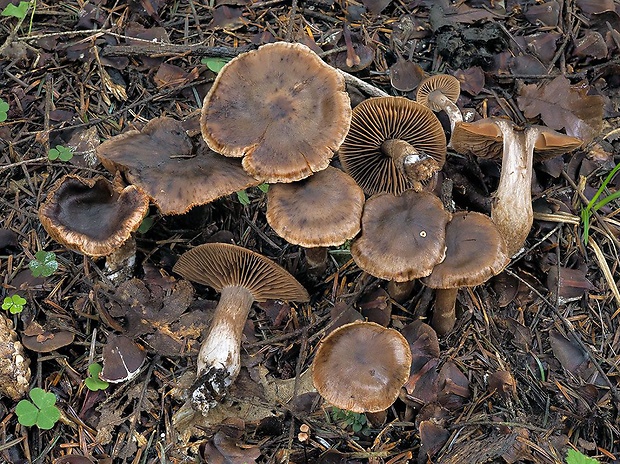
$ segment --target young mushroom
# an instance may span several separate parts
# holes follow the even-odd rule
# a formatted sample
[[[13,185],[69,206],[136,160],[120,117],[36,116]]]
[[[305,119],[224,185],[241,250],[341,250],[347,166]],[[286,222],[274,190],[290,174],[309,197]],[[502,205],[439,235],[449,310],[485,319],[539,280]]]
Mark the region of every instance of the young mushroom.
[[[460,95],[460,82],[456,77],[444,74],[437,74],[429,77],[422,81],[418,87],[416,94],[416,101],[421,104],[428,107],[435,112],[444,111],[450,120],[451,132],[454,131],[455,125],[463,121],[462,113],[455,103]]]
[[[444,260],[434,267],[430,275],[421,279],[423,283],[429,287],[436,289],[434,310],[431,325],[439,335],[444,335],[453,329],[456,319],[455,306],[458,289],[462,287],[470,287],[480,285],[498,273],[508,264],[510,257],[507,253],[505,241],[491,219],[487,216],[474,212],[455,212],[446,228],[446,256]]]
[[[298,182],[286,184],[275,184],[270,186],[267,196],[267,221],[277,234],[292,244],[305,247],[306,259],[310,273],[316,275],[322,274],[327,264],[327,247],[340,245],[356,236],[360,229],[360,224],[365,198],[362,190],[349,175],[332,166]]]
[[[259,254],[235,245],[219,243],[208,243],[196,247],[184,253],[175,264],[173,271],[191,281],[212,287],[221,294],[220,300],[215,310],[209,332],[202,344],[198,355],[196,387],[192,394],[192,404],[204,414],[219,403],[240,371],[240,351],[243,328],[253,302],[263,302],[270,299],[279,299],[304,302],[309,300],[308,293],[295,278],[278,265]]]
[[[376,97],[365,100],[354,108],[349,132],[339,150],[339,157],[344,169],[362,188],[367,195],[386,192],[398,195],[408,189],[414,188],[419,191],[424,183],[444,166],[446,154],[446,139],[441,124],[431,110],[417,103],[402,97]]]
[[[386,328],[376,323],[359,321],[347,324],[336,329],[323,339],[315,355],[312,365],[313,382],[320,395],[329,403],[339,408],[355,412],[378,412],[389,408],[398,397],[401,389],[409,377],[409,373],[412,360],[411,352],[408,341],[396,330]]]
[[[101,175],[90,179],[68,174],[59,179],[49,192],[46,200],[40,207],[38,213],[41,224],[52,238],[70,249],[91,257],[106,257],[106,268],[112,280],[118,280],[128,269],[132,268],[135,261],[135,243],[131,237],[132,233],[137,230],[148,211],[149,199],[143,192],[132,185],[125,187],[111,183]]]
[[[301,44],[277,42],[264,45],[253,51],[242,54],[232,60],[221,69],[204,101],[201,119],[202,135],[211,149],[227,157],[243,157],[242,163],[245,170],[255,178],[267,183],[290,182],[300,180],[326,168],[348,131],[351,117],[350,102],[342,75],[324,62],[309,48]]]

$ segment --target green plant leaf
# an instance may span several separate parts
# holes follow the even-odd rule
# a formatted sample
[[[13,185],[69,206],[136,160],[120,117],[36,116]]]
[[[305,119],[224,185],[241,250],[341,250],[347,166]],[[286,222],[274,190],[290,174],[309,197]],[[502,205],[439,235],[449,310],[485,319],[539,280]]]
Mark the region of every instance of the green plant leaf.
[[[58,263],[56,259],[55,253],[41,250],[35,253],[35,259],[30,261],[29,266],[34,277],[48,277],[54,273],[58,268]]]
[[[207,65],[208,69],[217,74],[231,58],[211,57],[207,57],[202,59],[201,58],[201,63]]]
[[[99,375],[102,370],[102,366],[98,363],[94,363],[89,365],[88,369],[90,376],[85,380],[85,384],[88,389],[92,391],[104,390],[109,387],[109,383],[100,379],[99,380]]]
[[[57,145],[56,147],[49,150],[48,155],[48,159],[53,160],[59,159],[64,162],[69,161],[73,156],[73,151],[69,148],[65,147],[61,145]]]
[[[36,424],[39,412],[39,410],[31,401],[23,399],[17,405],[15,411],[18,417],[18,421],[21,425],[26,426],[32,426]]]
[[[16,314],[22,312],[23,308],[27,301],[19,295],[11,295],[13,296],[8,296],[3,299],[2,309],[7,310],[12,314]]]
[[[2,99],[0,97],[0,122],[3,122],[7,120],[8,116],[8,111],[10,107],[8,103]]]
[[[29,395],[35,405],[40,409],[42,409],[54,406],[56,399],[55,394],[46,391],[40,388],[36,387],[30,391]]]
[[[56,407],[50,407],[48,408],[40,409],[36,424],[40,429],[47,430],[51,429],[56,423],[60,417],[60,410]]]
[[[566,456],[566,464],[597,464],[600,462],[595,459],[589,457],[585,455],[580,452],[573,449],[569,449]]]
[[[138,229],[137,228],[137,232],[143,234],[149,231],[152,227],[154,223],[154,218],[150,216],[146,216],[142,221]]]
[[[25,18],[31,3],[28,1],[21,1],[17,6],[12,4],[8,4],[4,9],[1,14],[3,16],[7,16],[14,17],[20,19]]]
[[[237,192],[237,196],[239,201],[242,205],[246,206],[250,204],[250,201],[246,191],[244,190],[242,190]]]
[[[258,185],[258,187],[262,192],[267,193],[269,189],[269,184],[267,183],[262,183]]]

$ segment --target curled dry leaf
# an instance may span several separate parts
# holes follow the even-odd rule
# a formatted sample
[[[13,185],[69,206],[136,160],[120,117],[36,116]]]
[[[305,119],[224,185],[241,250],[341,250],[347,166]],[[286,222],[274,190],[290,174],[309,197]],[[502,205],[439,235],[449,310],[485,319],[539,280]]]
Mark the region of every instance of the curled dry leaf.
[[[599,96],[587,95],[587,85],[571,85],[570,81],[564,76],[559,76],[551,81],[539,86],[535,84],[524,85],[517,100],[519,107],[527,118],[533,118],[540,114],[541,118],[548,127],[556,130],[565,129],[568,135],[582,139],[584,143],[588,143],[601,132],[603,121],[603,99]],[[563,98],[558,98],[559,94]]]

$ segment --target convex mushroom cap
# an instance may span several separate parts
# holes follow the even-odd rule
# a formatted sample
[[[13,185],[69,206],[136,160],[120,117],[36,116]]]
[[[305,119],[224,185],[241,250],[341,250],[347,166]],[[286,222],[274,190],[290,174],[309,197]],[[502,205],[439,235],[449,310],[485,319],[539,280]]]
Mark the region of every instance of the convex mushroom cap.
[[[235,245],[219,243],[208,243],[196,247],[184,253],[175,264],[173,270],[187,279],[213,288],[221,293],[220,300],[215,310],[208,336],[202,343],[197,362],[198,372],[197,387],[192,394],[192,400],[195,407],[205,413],[216,405],[225,394],[228,387],[235,379],[240,370],[240,348],[243,328],[249,312],[254,301],[262,302],[271,299],[281,299],[295,301],[306,301],[310,298],[307,292],[292,275],[273,262],[257,253]]]
[[[358,321],[341,326],[323,339],[316,353],[312,366],[313,382],[317,390],[325,400],[336,407],[360,413],[365,412],[378,412],[387,409],[398,398],[401,388],[408,379],[412,358],[408,342],[400,333],[393,329],[389,329],[375,323]]]
[[[362,190],[349,175],[334,167],[330,167],[310,177],[295,183],[271,185],[267,195],[268,200],[266,216],[268,222],[275,232],[290,243],[308,248],[319,247],[337,246],[356,236],[360,229],[360,224],[365,198]]]
[[[167,117],[160,117],[149,121],[141,131],[131,130],[113,137],[100,145],[97,149],[97,154],[105,168],[112,172],[121,171],[130,182],[146,192],[163,215],[183,214],[195,206],[209,203],[221,197],[249,187],[257,185],[261,182],[246,174],[239,161],[222,157],[211,150],[202,142],[194,149],[192,142],[186,133],[181,122]]]
[[[445,136],[441,124],[433,112],[424,106],[403,97],[376,97],[365,100],[354,108],[349,132],[339,151],[339,157],[345,171],[350,174],[368,195],[384,192],[398,194],[417,185],[430,177],[444,165],[447,149]]]
[[[92,257],[108,256],[121,247],[129,238],[132,232],[137,230],[148,211],[149,200],[147,196],[133,185],[125,187],[114,185],[102,176],[89,179],[69,174],[59,179],[49,192],[47,198],[40,208],[38,214],[42,225],[51,237],[68,248]]]
[[[222,68],[204,101],[201,122],[202,135],[211,149],[223,155],[231,157],[243,157],[242,165],[250,175],[262,181],[272,183],[297,181],[326,168],[348,131],[351,117],[350,102],[342,75],[336,70],[322,61],[311,49],[301,44],[277,42],[264,45],[256,50],[239,55]]]
[[[439,74],[428,77],[421,82],[416,93],[416,101],[436,112],[443,111],[448,115],[452,132],[456,124],[462,122],[462,115],[460,110],[456,104],[456,102],[460,94],[460,82],[456,77],[445,74]]]
[[[378,278],[400,282],[404,282],[429,275],[435,266],[444,260],[446,250],[445,237],[446,224],[450,221],[450,213],[445,210],[439,198],[427,192],[415,192],[408,189],[400,197],[385,193],[373,196],[366,203],[362,218],[362,230],[351,246],[351,254],[356,263],[361,269]]]

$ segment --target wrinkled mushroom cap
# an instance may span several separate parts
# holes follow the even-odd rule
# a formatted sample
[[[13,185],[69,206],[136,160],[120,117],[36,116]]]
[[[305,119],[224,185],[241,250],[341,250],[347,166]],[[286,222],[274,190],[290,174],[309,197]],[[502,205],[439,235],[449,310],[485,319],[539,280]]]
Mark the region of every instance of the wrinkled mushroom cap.
[[[312,366],[313,383],[320,394],[326,401],[339,408],[357,412],[378,412],[387,409],[397,398],[401,388],[407,381],[412,360],[409,345],[403,336],[394,329],[389,329],[373,322],[354,322],[340,327],[329,334],[321,343],[316,353]]]
[[[471,123],[464,122],[456,124],[450,140],[450,145],[457,153],[475,156],[479,158],[492,159],[500,159],[502,155],[503,145],[503,139],[502,132],[492,119],[482,119]]]
[[[309,295],[303,286],[289,273],[274,262],[255,252],[235,245],[220,243],[208,243],[197,246],[181,255],[172,270],[188,280],[212,287],[220,293],[224,287],[239,286],[246,288],[253,296],[255,301],[261,302],[271,299],[276,299],[305,302],[309,300]]]
[[[453,102],[456,102],[460,94],[460,82],[456,77],[444,74],[439,74],[428,77],[419,84],[416,94],[416,101],[421,104],[428,107],[435,112],[441,111],[443,109],[432,102],[428,98],[432,92],[437,91],[444,95]]]
[[[443,262],[437,265],[429,276],[422,279],[423,283],[429,287],[443,289],[465,287],[480,285],[503,270],[510,260],[505,241],[491,219],[483,214],[474,212],[459,212],[453,214],[452,219],[446,228],[446,256]]]
[[[444,210],[442,203],[436,196],[426,192],[416,192],[408,190],[400,196],[388,194],[379,194],[367,200],[362,218],[362,232],[354,241],[351,248],[352,257],[361,269],[378,278],[403,282],[429,275],[435,266],[443,260],[445,255],[445,233],[446,225],[450,220],[450,213]]]
[[[46,201],[42,204],[38,212],[41,224],[52,238],[72,250],[94,257],[107,256],[122,246],[129,238],[132,232],[137,230],[148,211],[149,200],[145,194],[132,185],[123,188],[113,184],[101,176],[86,180],[76,175],[66,175],[57,181],[48,194]]]
[[[354,237],[360,230],[362,213],[365,197],[362,190],[349,175],[334,167],[330,167],[310,177],[295,183],[271,185],[267,195],[268,200],[266,216],[268,222],[275,232],[290,243],[306,247],[318,247],[337,246]]]
[[[192,144],[183,127],[181,122],[167,117],[161,117],[150,120],[141,131],[132,130],[113,137],[100,145],[97,149],[97,153],[104,167],[113,173],[117,170],[123,172],[128,181],[145,191],[164,215],[183,214],[195,206],[209,203],[221,197],[249,187],[257,185],[261,182],[246,174],[238,160],[224,158],[208,148],[205,143],[201,141],[194,153]]]
[[[204,101],[201,122],[202,134],[210,148],[223,155],[233,157],[243,157],[243,167],[250,175],[262,181],[272,183],[297,181],[326,168],[348,131],[351,115],[350,101],[345,88],[344,78],[333,68],[326,64],[309,48],[301,44],[277,42],[240,55],[225,65],[219,73]]]
[[[427,154],[436,161],[440,168],[444,164],[447,150],[445,134],[441,125],[434,113],[424,106],[403,97],[376,97],[365,100],[354,108],[349,132],[339,151],[339,157],[344,169],[362,188],[367,195],[384,192],[399,194],[412,187],[411,183],[397,168],[392,158],[382,152],[381,147],[385,141],[394,139],[406,141],[419,151]]]

